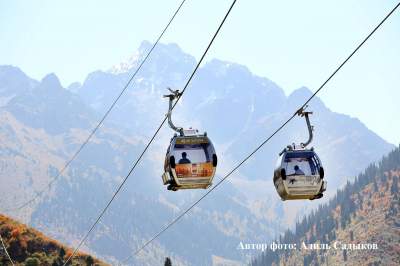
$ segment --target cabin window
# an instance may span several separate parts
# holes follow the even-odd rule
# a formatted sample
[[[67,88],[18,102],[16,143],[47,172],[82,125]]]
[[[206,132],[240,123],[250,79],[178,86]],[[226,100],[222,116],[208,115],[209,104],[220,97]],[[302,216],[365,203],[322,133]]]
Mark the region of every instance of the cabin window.
[[[319,174],[320,163],[317,157],[313,153],[307,152],[295,152],[291,153],[286,153],[284,164],[286,171],[287,176],[296,175],[315,175]]]
[[[210,143],[201,143],[199,144],[175,144],[174,149],[174,153],[176,164],[184,164],[189,163],[193,164],[198,163],[206,163],[212,162],[212,157],[213,151],[211,146]]]

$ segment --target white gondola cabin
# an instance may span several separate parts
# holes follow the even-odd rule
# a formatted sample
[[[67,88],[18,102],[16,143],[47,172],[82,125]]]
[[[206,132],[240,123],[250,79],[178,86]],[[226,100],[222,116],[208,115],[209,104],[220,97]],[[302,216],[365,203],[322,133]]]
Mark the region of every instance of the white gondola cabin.
[[[322,192],[326,190],[326,182],[323,181],[324,176],[324,172],[321,161],[316,153],[312,150],[306,150],[299,145],[292,145],[288,150],[281,155],[276,164],[274,172],[274,184],[277,191],[282,200],[307,199],[315,199],[320,198],[323,196]]]
[[[324,169],[320,159],[312,147],[309,151],[306,147],[312,141],[313,137],[312,132],[314,127],[310,125],[308,114],[312,114],[312,112],[304,112],[304,108],[298,111],[298,115],[305,116],[309,131],[310,137],[307,143],[298,145],[293,144],[288,146],[279,154],[280,156],[275,166],[273,182],[279,196],[284,200],[308,199],[312,200],[322,198],[323,194],[327,187],[327,182],[323,181],[324,175]]]
[[[164,185],[168,185],[167,189],[170,190],[176,191],[180,189],[205,189],[211,186],[216,171],[217,161],[217,156],[211,141],[207,136],[207,133],[202,134],[198,134],[198,130],[194,129],[187,129],[177,128],[173,125],[171,120],[172,102],[174,98],[180,96],[179,91],[173,91],[168,88],[173,94],[163,96],[170,98],[169,104],[168,121],[170,127],[179,133],[179,136],[175,133],[167,150],[164,167],[164,173],[162,177]]]

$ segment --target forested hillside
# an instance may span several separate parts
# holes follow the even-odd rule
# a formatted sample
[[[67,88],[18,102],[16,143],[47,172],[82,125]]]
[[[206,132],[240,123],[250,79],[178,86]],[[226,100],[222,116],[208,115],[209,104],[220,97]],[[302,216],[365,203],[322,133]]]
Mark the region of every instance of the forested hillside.
[[[47,237],[38,231],[1,214],[0,215],[0,232],[7,251],[12,260],[15,265],[28,265],[33,266],[37,265],[48,266],[54,266],[63,265],[73,252],[72,249],[54,240]],[[72,260],[68,265],[109,265],[90,256],[80,252],[76,252]],[[0,265],[11,265],[11,264],[7,255],[0,257]]]
[[[296,244],[297,250],[268,250],[252,261],[249,265],[253,266],[276,265],[308,265],[313,266],[326,265],[326,260],[329,259],[329,265],[399,265],[400,257],[400,223],[399,200],[400,152],[398,147],[387,156],[384,156],[378,164],[370,164],[363,173],[359,174],[352,183],[348,182],[343,189],[339,189],[336,195],[326,204],[321,204],[317,211],[313,211],[300,222],[296,222],[294,230],[287,230],[276,243],[285,244]],[[330,249],[324,248],[322,244],[328,244]],[[373,248],[375,243],[377,248]]]

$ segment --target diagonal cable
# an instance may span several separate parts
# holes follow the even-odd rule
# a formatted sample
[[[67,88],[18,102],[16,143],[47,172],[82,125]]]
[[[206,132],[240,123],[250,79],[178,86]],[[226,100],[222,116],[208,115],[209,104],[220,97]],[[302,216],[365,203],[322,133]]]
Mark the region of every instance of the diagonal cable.
[[[91,232],[98,222],[107,209],[118,193],[136,166],[143,156],[154,139],[165,122],[167,118],[166,116],[163,121],[157,130],[136,162],[128,174],[115,193],[101,213],[86,235],[84,237],[78,246],[71,255],[66,261],[63,266],[65,266],[71,258],[79,248]],[[200,60],[189,79],[184,88],[181,94],[181,95],[175,103],[173,107],[175,107],[175,106],[188,86],[190,82],[201,63],[216,37],[225,21],[233,7],[236,2],[236,0],[234,0],[231,6],[213,37],[206,50]]]
[[[364,40],[351,54],[337,69],[323,84],[305,103],[300,109],[304,108],[306,104],[308,104],[311,100],[322,88],[342,67],[359,49],[373,34],[386,20],[398,7],[400,4],[399,2],[392,10],[378,25]]]
[[[17,208],[4,210],[4,212],[9,212],[18,210],[26,206],[40,196],[46,189],[50,187],[52,183],[56,181],[58,178],[71,163],[76,157],[83,148],[88,142],[108,115],[117,102],[129,85],[138,72],[149,56],[163,35],[170,25],[182,6],[186,0],[183,0],[182,2],[169,22],[149,52],[132,77],[128,82],[117,98],[111,106],[107,112],[86,140],[75,154],[65,166],[59,173],[43,190],[30,200]]]
[[[169,228],[182,217],[187,213],[225,180],[245,162],[254,154],[266,143],[277,133],[293,119],[298,113],[297,110],[290,118],[269,137],[249,155],[238,165],[227,175],[206,193],[198,200],[185,211],[177,218],[160,232],[152,238],[145,244],[133,253],[127,258],[119,264],[117,266],[121,265],[132,257],[140,251],[154,240]],[[305,105],[311,101],[311,100],[343,66],[355,53],[386,20],[397,8],[400,4],[400,2],[379,24],[364,40],[352,53],[336,70],[321,86],[306,102],[299,110],[303,109]]]
[[[1,236],[0,234],[0,239],[6,254],[7,254],[8,257],[12,265],[14,266],[14,264],[10,256],[9,257],[9,253],[8,253],[3,241],[2,237]]]

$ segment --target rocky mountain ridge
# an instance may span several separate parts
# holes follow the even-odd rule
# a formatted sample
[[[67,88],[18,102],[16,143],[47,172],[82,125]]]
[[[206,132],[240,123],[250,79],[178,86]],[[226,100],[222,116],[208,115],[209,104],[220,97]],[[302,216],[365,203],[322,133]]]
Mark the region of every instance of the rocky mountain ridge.
[[[57,88],[57,82],[49,82],[46,77],[37,87],[19,96],[1,110],[3,129],[0,140],[2,155],[2,182],[12,175],[12,182],[8,181],[9,187],[2,190],[2,209],[17,207],[35,195],[53,179],[78,149],[90,132],[76,123],[77,110],[84,111],[80,117],[88,120],[94,128],[95,122],[89,112],[85,114],[85,108],[77,108],[81,102],[78,96],[62,88]],[[34,203],[12,215],[26,221],[31,225],[62,242],[75,246],[87,231],[129,170],[135,159],[144,148],[145,139],[127,131],[120,133],[105,125],[113,121],[103,124],[78,156],[45,194]],[[159,177],[153,170],[154,164],[149,158],[144,158],[95,231],[87,240],[84,247],[86,251],[111,263],[115,263],[131,253],[135,247],[157,231],[164,221],[170,221],[189,205],[192,199],[201,196],[199,192],[171,194],[159,185]],[[247,237],[265,238],[273,234],[275,230],[266,230],[269,226],[267,221],[260,221],[245,207],[239,203],[240,193],[231,193],[236,190],[228,185],[219,192],[230,191],[223,200],[210,197],[210,201],[219,202],[217,206],[208,203],[200,208],[183,223],[184,232],[179,228],[174,229],[168,234],[154,243],[150,253],[141,254],[133,263],[146,259],[151,264],[158,263],[163,260],[168,253],[175,252],[174,260],[188,265],[199,260],[203,263],[212,263],[213,257],[226,258],[231,251],[222,249],[225,244],[237,242],[240,236]],[[44,114],[59,112],[58,106],[62,106],[62,113],[69,114],[55,117],[60,123],[43,119]],[[29,126],[24,114],[35,113],[39,123]],[[218,236],[219,241],[212,244],[213,250],[205,248],[211,236]],[[170,242],[171,233],[181,244],[171,247],[166,244]],[[26,101],[26,95],[40,95],[41,101]],[[11,115],[14,106],[24,107],[22,114]],[[198,252],[184,253],[185,248],[192,245]],[[247,258],[242,254],[237,254],[232,258],[241,261]],[[204,231],[203,237],[199,239],[198,230]],[[49,84],[55,85],[51,90],[44,89]],[[65,93],[66,97],[57,98],[60,93]],[[14,191],[22,191],[25,193],[16,195]],[[53,99],[61,100],[58,104],[54,104]],[[191,243],[196,237],[198,244]],[[64,130],[66,125],[70,125],[69,130]],[[251,226],[245,224],[251,219]],[[49,131],[53,127],[59,131]],[[220,217],[214,217],[214,213],[218,213]],[[193,225],[196,231],[189,230]],[[156,149],[149,153],[156,153]]]
[[[266,78],[253,75],[249,69],[234,63],[213,59],[199,68],[173,113],[174,125],[197,128],[201,131],[206,131],[216,147],[220,161],[218,173],[222,177],[232,169],[231,165],[236,165],[256,148],[287,120],[313,94],[308,88],[302,87],[287,97],[278,85]],[[167,94],[166,87],[182,90],[195,64],[194,58],[184,53],[174,44],[158,44],[141,69],[110,115],[114,120],[135,132],[141,132],[142,136],[149,139],[155,131],[167,109],[167,102],[162,99],[162,94]],[[313,146],[321,158],[326,169],[329,190],[333,192],[349,180],[353,180],[355,175],[373,161],[377,161],[383,154],[394,147],[375,134],[357,119],[330,111],[317,95],[310,101],[308,110],[315,111],[310,121],[315,126]],[[267,217],[289,221],[288,225],[292,225],[296,217],[302,213],[291,213],[285,203],[280,202],[271,183],[272,172],[279,153],[287,144],[304,142],[309,136],[304,118],[296,117],[267,144],[229,178],[236,188],[248,198],[248,207],[253,211]],[[97,71],[89,75],[78,92],[88,105],[102,112],[111,103],[103,104],[105,95],[114,99],[119,92],[114,89],[126,83],[142,61],[146,52],[150,50],[151,44],[145,41],[131,58],[120,63],[119,67],[130,70],[123,73]],[[316,204],[308,203],[295,208],[306,211],[310,208],[315,208]],[[158,147],[160,162],[166,147],[166,143]],[[162,130],[163,141],[167,142],[171,134]],[[158,172],[162,172],[162,162],[157,166]]]
[[[168,103],[162,97],[167,86],[176,89],[183,88],[196,63],[193,57],[182,52],[177,45],[159,44],[91,140],[65,172],[43,197],[27,209],[14,215],[20,219],[69,244],[76,243],[85,233],[125,177],[164,117]],[[23,202],[44,187],[63,167],[79,148],[136,70],[150,44],[144,41],[134,58],[107,72],[99,71],[91,73],[82,85],[74,84],[69,87],[72,92],[60,87],[54,75],[48,76],[35,86],[27,88],[11,99],[1,110],[0,146],[2,150],[2,181],[12,178],[10,185],[15,189],[23,189],[24,194],[16,196],[11,189],[1,189],[3,209]],[[302,141],[308,135],[304,120],[296,118],[263,148],[174,227],[163,235],[148,249],[129,263],[158,264],[168,254],[174,254],[173,260],[189,265],[210,265],[215,257],[242,262],[248,261],[249,254],[236,251],[239,241],[264,241],[277,235],[318,204],[299,202],[291,204],[280,202],[271,182],[272,171],[277,155],[288,143]],[[173,114],[173,121],[177,126],[194,127],[206,132],[216,146],[219,159],[217,182],[283,123],[312,92],[303,87],[287,97],[279,86],[266,78],[254,76],[246,67],[214,59],[199,69]],[[92,253],[101,254],[103,260],[112,263],[125,258],[143,243],[157,233],[203,194],[202,190],[171,193],[162,186],[161,176],[165,152],[172,132],[164,126],[104,217],[85,243]],[[314,98],[310,104],[315,112],[312,121],[316,129],[313,145],[322,158],[327,174],[329,195],[369,163],[375,160],[393,147],[370,131],[357,119],[331,112],[319,98]],[[4,86],[12,89],[11,82]]]

